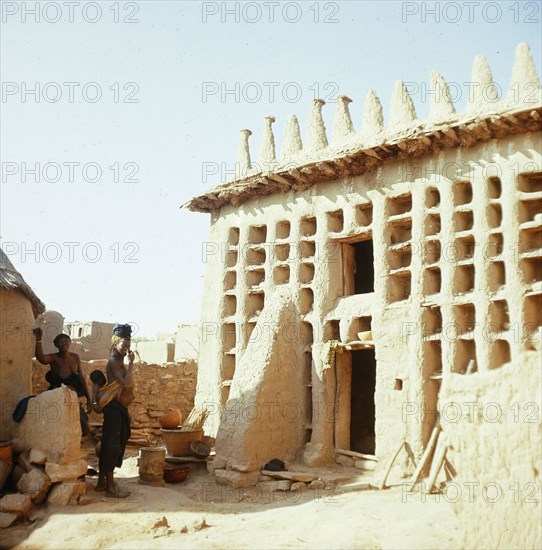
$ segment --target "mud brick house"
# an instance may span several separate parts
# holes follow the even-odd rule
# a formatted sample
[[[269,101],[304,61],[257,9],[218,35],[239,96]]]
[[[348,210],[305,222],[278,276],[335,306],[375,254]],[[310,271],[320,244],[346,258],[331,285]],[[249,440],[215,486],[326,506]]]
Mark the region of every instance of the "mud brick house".
[[[330,141],[322,118],[323,100],[314,100],[304,140],[295,115],[287,121],[281,155],[276,156],[272,116],[266,117],[258,161],[253,163],[249,147],[250,130],[242,130],[236,177],[192,199],[185,206],[193,211],[212,214],[206,250],[206,290],[202,306],[200,356],[196,404],[210,409],[205,431],[216,438],[216,470],[226,479],[247,484],[256,482],[262,465],[274,456],[313,465],[331,462],[337,448],[376,455],[383,464],[404,439],[418,456],[427,444],[439,405],[439,392],[447,377],[494,371],[511,362],[519,367],[539,343],[542,320],[542,173],[541,152],[542,108],[540,84],[527,44],[518,45],[510,87],[499,99],[486,58],[479,56],[474,60],[469,97],[464,112],[456,112],[445,80],[435,70],[431,74],[431,105],[428,120],[419,120],[403,82],[396,82],[387,121],[376,93],[372,90],[364,101],[361,131],[355,130],[349,110],[350,98],[339,96]],[[407,414],[413,404],[428,414]]]

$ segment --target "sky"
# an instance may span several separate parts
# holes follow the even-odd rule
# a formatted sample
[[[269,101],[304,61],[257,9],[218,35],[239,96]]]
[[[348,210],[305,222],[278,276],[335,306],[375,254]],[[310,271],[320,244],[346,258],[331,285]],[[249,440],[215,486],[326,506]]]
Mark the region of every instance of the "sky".
[[[507,93],[517,43],[528,42],[540,75],[542,2],[418,2],[380,1],[204,2],[155,0],[131,2],[11,2],[1,1],[0,69],[2,84],[0,143],[1,167],[0,246],[48,308],[61,312],[67,321],[132,322],[136,336],[152,336],[157,332],[174,332],[179,322],[198,319],[204,286],[205,260],[203,254],[211,216],[179,208],[185,202],[224,180],[234,166],[241,128],[249,128],[252,158],[256,160],[265,115],[275,115],[274,133],[279,153],[286,119],[290,114],[298,115],[303,139],[312,99],[320,97],[327,101],[323,111],[329,137],[337,95],[344,94],[353,99],[350,110],[356,131],[360,131],[363,99],[371,88],[376,90],[388,119],[391,90],[396,80],[402,79],[411,91],[419,119],[426,118],[429,108],[429,74],[436,68],[452,86],[452,95],[458,112],[465,108],[473,58],[478,54],[486,55],[497,86]]]

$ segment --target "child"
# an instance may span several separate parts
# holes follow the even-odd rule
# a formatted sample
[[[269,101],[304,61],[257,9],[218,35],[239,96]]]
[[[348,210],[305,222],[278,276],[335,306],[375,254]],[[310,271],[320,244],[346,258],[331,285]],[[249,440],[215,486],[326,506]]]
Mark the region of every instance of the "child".
[[[121,390],[120,385],[116,380],[106,386],[106,378],[103,372],[99,370],[95,370],[90,373],[90,378],[93,383],[92,394],[92,408],[97,413],[102,413],[104,407],[111,401],[120,395]]]

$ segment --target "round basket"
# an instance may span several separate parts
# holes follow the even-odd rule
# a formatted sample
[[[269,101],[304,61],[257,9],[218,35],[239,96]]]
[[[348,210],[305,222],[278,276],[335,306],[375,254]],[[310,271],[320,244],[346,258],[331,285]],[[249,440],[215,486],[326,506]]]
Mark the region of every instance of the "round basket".
[[[211,449],[209,445],[202,441],[196,440],[191,442],[190,447],[191,453],[200,458],[206,458],[210,455]]]

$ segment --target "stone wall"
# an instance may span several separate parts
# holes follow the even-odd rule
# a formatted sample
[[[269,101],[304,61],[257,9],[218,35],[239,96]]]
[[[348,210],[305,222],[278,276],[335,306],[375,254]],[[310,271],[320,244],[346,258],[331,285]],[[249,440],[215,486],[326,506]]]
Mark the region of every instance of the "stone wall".
[[[187,417],[193,407],[197,374],[197,365],[194,361],[184,363],[170,363],[163,365],[141,365],[137,363],[134,367],[135,401],[130,405],[129,410],[132,420],[132,427],[154,430],[150,432],[158,436],[159,432],[155,432],[159,427],[157,420],[168,408],[177,408],[181,411],[183,418]],[[34,360],[33,373],[33,393],[37,394],[47,389],[48,385],[45,380],[45,374],[49,367],[41,365]],[[92,386],[88,376],[92,370],[97,369],[104,371],[107,363],[105,359],[96,361],[82,362],[82,369],[87,381],[90,391]],[[92,412],[90,422],[102,422],[102,416]]]

